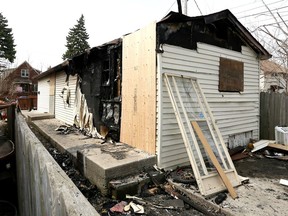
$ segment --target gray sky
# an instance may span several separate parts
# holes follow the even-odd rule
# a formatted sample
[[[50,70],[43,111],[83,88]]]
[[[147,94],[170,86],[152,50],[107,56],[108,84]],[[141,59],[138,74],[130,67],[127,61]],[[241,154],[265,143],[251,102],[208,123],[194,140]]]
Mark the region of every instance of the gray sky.
[[[177,11],[177,0],[80,0],[52,0],[48,1],[36,0],[2,0],[0,8],[0,11],[8,21],[8,25],[12,29],[15,41],[17,53],[15,63],[11,66],[17,66],[26,60],[35,68],[44,71],[50,66],[54,67],[62,62],[62,55],[65,51],[66,37],[70,29],[75,25],[82,14],[84,15],[86,30],[90,37],[89,42],[90,46],[94,47],[134,31],[148,24],[153,21],[158,21],[166,15],[170,10]],[[243,0],[239,1],[229,0],[188,0],[188,16],[195,16],[204,15],[226,9],[230,9],[233,14],[247,27],[252,30],[263,24],[273,24],[274,20],[268,13],[261,0]],[[281,11],[283,18],[287,20],[288,16],[288,0],[265,0],[271,9],[275,9],[273,12]]]

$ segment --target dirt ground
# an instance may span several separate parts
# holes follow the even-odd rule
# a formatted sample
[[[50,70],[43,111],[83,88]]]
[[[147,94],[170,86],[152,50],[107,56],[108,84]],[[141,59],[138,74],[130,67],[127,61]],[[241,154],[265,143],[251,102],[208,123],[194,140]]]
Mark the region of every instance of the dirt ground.
[[[276,215],[282,216],[287,215],[288,209],[288,187],[283,185],[279,184],[280,179],[288,179],[288,161],[279,160],[277,159],[267,158],[262,155],[263,151],[246,158],[234,162],[238,174],[245,177],[249,177],[249,183],[240,186],[236,188],[239,198],[233,200],[230,196],[220,205],[225,209],[232,211],[236,215],[254,216],[255,215],[267,216]]]

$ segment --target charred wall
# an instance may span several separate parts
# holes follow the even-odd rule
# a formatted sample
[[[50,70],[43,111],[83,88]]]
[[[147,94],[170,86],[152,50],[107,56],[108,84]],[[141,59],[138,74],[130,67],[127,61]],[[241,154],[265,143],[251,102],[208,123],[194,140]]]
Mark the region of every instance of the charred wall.
[[[122,47],[122,40],[117,40],[112,43],[93,48],[88,52],[73,58],[69,63],[69,69],[67,73],[73,75],[77,73],[79,76],[79,84],[81,91],[85,96],[89,112],[93,114],[93,124],[101,134],[105,136],[107,134],[117,141],[119,140],[120,132],[121,97],[121,69]]]
[[[197,42],[201,42],[232,50],[236,51],[241,52],[241,46],[244,45],[241,39],[230,22],[224,19],[213,22],[207,24],[204,19],[194,19],[196,20],[191,20],[179,22],[171,22],[167,21],[165,22],[161,22],[157,24],[157,47],[162,44],[168,44],[196,50],[197,48]]]

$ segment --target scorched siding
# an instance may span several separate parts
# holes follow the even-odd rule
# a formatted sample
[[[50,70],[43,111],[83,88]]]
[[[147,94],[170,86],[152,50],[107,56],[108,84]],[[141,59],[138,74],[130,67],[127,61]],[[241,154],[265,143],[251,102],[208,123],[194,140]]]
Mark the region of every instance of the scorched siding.
[[[205,95],[224,140],[228,145],[228,139],[230,135],[253,131],[253,138],[258,138],[259,128],[259,62],[254,52],[249,47],[242,47],[242,53],[225,49],[202,43],[197,43],[197,51],[170,45],[163,45],[163,53],[158,54],[158,76],[160,79],[160,74],[165,72],[169,73],[185,75],[196,77]],[[157,145],[158,163],[161,168],[172,168],[178,165],[184,164],[189,161],[180,131],[175,116],[165,84],[162,80],[158,79],[157,86],[157,93],[158,97],[157,102]],[[219,76],[219,65],[220,57],[229,59],[239,61],[244,63],[244,91],[240,93],[236,92],[218,92]]]

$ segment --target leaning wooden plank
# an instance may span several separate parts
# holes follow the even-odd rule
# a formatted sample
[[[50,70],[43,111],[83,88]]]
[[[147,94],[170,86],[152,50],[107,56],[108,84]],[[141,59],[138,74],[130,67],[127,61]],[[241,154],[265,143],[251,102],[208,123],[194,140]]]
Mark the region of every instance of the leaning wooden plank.
[[[284,145],[280,144],[269,143],[268,146],[268,147],[273,148],[284,151],[287,151],[288,153],[288,145]]]
[[[201,129],[196,121],[193,121],[191,122],[199,138],[202,143],[204,148],[211,160],[221,178],[227,189],[229,193],[233,199],[237,198],[237,194],[228,178],[222,168],[217,159],[210,146]]]

